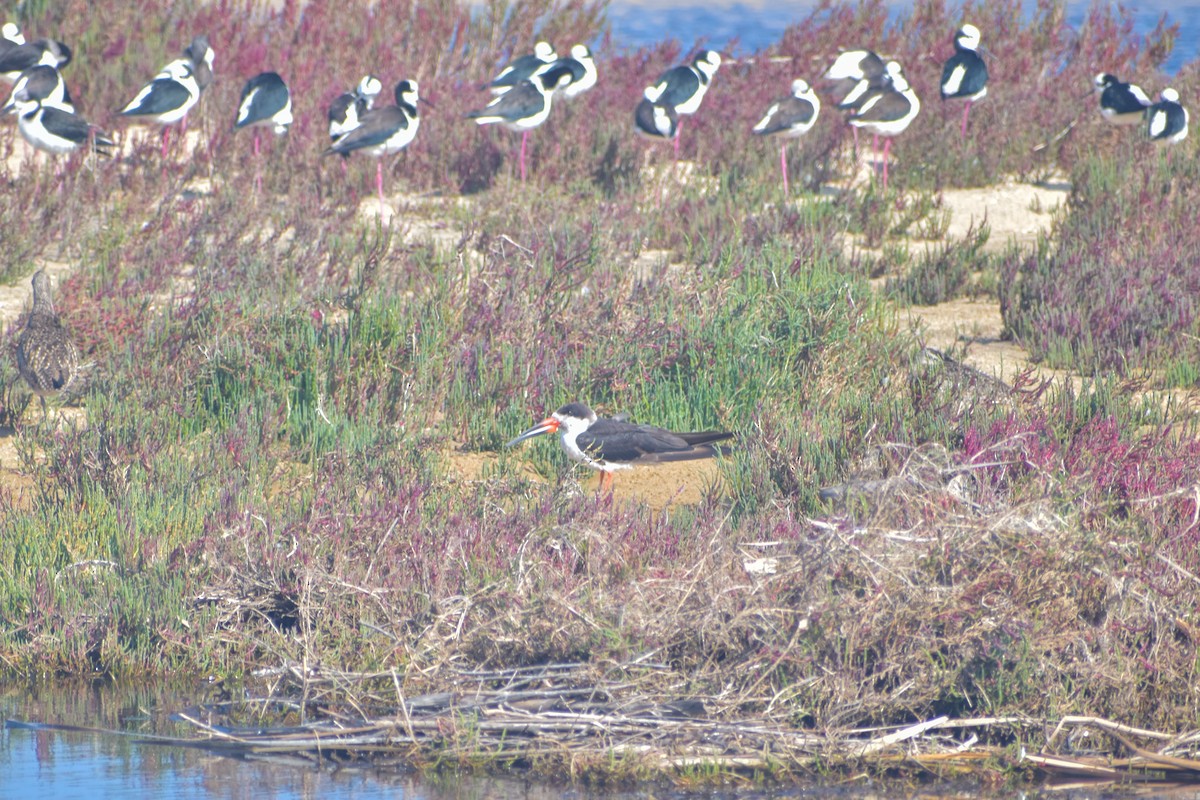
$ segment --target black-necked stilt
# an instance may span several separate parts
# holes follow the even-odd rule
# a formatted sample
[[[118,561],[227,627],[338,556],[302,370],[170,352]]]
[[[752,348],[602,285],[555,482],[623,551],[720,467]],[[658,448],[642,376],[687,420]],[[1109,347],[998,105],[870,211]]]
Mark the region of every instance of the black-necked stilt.
[[[700,459],[727,454],[728,448],[717,444],[733,437],[733,433],[716,431],[677,433],[653,426],[635,424],[619,419],[600,418],[587,406],[581,403],[571,403],[561,407],[548,417],[507,443],[509,447],[541,434],[560,432],[562,445],[570,458],[602,473],[600,488],[611,487],[613,472],[641,465]]]
[[[1179,142],[1188,136],[1188,111],[1180,104],[1178,92],[1172,88],[1162,89],[1159,101],[1146,109],[1146,135],[1150,140],[1163,144],[1171,144]]]
[[[694,114],[699,108],[713,77],[720,67],[722,59],[718,51],[706,50],[698,54],[690,65],[681,65],[670,69],[661,74],[655,83],[644,89],[644,97],[653,103],[669,106],[680,116]],[[678,157],[682,119],[676,125],[674,148],[676,157]]]
[[[360,118],[373,107],[374,100],[382,91],[383,86],[381,81],[373,75],[365,75],[354,90],[339,95],[329,107],[327,114],[331,142],[335,142],[358,126]]]
[[[772,104],[764,116],[753,128],[753,132],[760,135],[774,135],[781,138],[781,168],[785,195],[788,195],[788,183],[786,157],[786,139],[798,137],[806,133],[814,126],[820,111],[820,100],[807,82],[802,79],[795,79],[792,84],[792,94]]]
[[[0,56],[0,75],[10,83],[14,83],[23,71],[39,64],[48,65],[62,70],[70,61],[72,56],[70,48],[58,41],[47,39],[41,39],[12,47]]]
[[[981,42],[981,32],[973,25],[965,23],[956,35],[955,42],[956,53],[944,64],[941,83],[941,95],[943,99],[962,99],[966,101],[961,127],[961,136],[965,137],[968,116],[972,103],[983,98],[987,92],[988,70],[986,64],[977,51]]]
[[[598,79],[598,74],[592,54],[589,48],[581,44],[572,46],[571,55],[558,59],[545,68],[541,73],[549,76],[550,82],[558,84],[557,70],[562,70],[571,77],[565,82],[559,90],[568,99],[576,97],[594,87]]]
[[[6,110],[15,110],[18,115],[18,125],[21,135],[35,148],[56,155],[68,154],[89,143],[94,151],[105,156],[110,155],[109,149],[116,145],[107,134],[91,125],[82,116],[58,107],[43,105],[41,100],[28,96],[27,91],[17,92]]]
[[[235,130],[247,127],[271,127],[276,136],[284,134],[293,121],[290,92],[284,80],[275,72],[264,72],[250,79],[244,86],[235,123]],[[258,135],[256,131],[255,142],[255,155],[258,155],[259,148]]]
[[[535,45],[534,53],[519,57],[504,67],[484,88],[488,88],[495,94],[499,95],[504,94],[524,81],[528,80],[541,69],[557,60],[558,56],[552,45],[544,41],[540,41]]]
[[[522,133],[519,164],[522,183],[526,178],[525,159],[529,131],[541,125],[549,115],[555,90],[570,81],[570,75],[560,70],[550,70],[544,67],[542,72],[535,73],[531,79],[521,82],[493,100],[484,109],[467,114],[479,125],[499,123],[510,130]]]
[[[638,132],[649,137],[672,140],[676,137],[679,116],[671,106],[654,102],[644,96],[635,109],[634,120]]]
[[[285,134],[293,121],[290,92],[282,78],[276,72],[264,72],[251,78],[244,86],[235,123],[235,130],[247,127],[254,127],[254,156],[256,160],[255,190],[261,189],[261,176],[257,162],[260,152],[260,142],[259,127],[270,127],[276,136]]]
[[[874,52],[866,49],[855,49],[841,52],[822,76],[823,80],[831,84],[831,92],[835,98],[835,106],[842,111],[856,111],[870,94],[882,90],[891,82],[886,70],[886,62]],[[852,128],[856,155],[858,150],[858,128]],[[877,136],[873,141],[873,153],[877,148]]]
[[[196,35],[184,52],[184,57],[191,61],[197,84],[201,92],[207,89],[214,79],[213,69],[214,65],[214,53],[206,35]]]
[[[881,89],[890,80],[886,70],[886,62],[878,55],[872,51],[864,49],[842,51],[822,76],[823,80],[832,83],[831,91],[836,100],[835,104],[841,110],[856,110],[869,91]]]
[[[16,24],[7,21],[0,29],[0,56],[8,52],[17,46],[25,44],[26,41],[19,28]]]
[[[79,352],[55,310],[51,293],[49,277],[44,269],[35,272],[32,279],[33,297],[32,310],[18,339],[16,351],[16,360],[19,374],[41,401],[44,422],[47,416],[46,397],[57,394],[70,386],[77,377],[79,365]]]
[[[1115,76],[1109,73],[1101,73],[1094,78],[1094,85],[1101,90],[1100,103],[1100,110],[1103,117],[1108,121],[1115,124],[1137,124],[1143,121],[1146,109],[1151,105],[1151,100],[1140,87],[1134,84],[1122,82]]]
[[[185,132],[187,115],[213,80],[214,53],[205,35],[197,35],[183,52],[183,57],[167,64],[119,113],[124,116],[148,118],[150,122],[162,125],[162,154],[165,159],[169,137],[169,126],[178,122]]]
[[[38,65],[24,71],[14,85],[7,107],[14,107],[14,101],[20,92],[27,99],[36,99],[41,101],[44,106],[52,106],[71,112],[75,109],[64,80],[56,68],[48,65]]]
[[[128,117],[142,117],[163,126],[162,139],[162,156],[166,156],[170,125],[181,122],[199,99],[201,91],[195,76],[194,69],[190,59],[178,59],[165,66],[162,71],[135,96],[119,113]]]
[[[888,174],[888,159],[890,151],[891,138],[903,132],[916,117],[921,109],[919,99],[904,77],[899,63],[891,60],[887,65],[887,71],[891,78],[891,85],[869,95],[858,109],[849,119],[850,124],[885,138],[883,158],[883,188],[886,193]]]
[[[418,107],[420,101],[418,83],[414,80],[402,80],[395,88],[395,105],[376,108],[366,112],[359,120],[359,125],[334,142],[322,155],[340,154],[347,155],[352,152],[361,151],[377,159],[377,191],[381,207],[384,201],[382,189],[382,158],[400,151],[409,145],[416,136],[420,122]]]

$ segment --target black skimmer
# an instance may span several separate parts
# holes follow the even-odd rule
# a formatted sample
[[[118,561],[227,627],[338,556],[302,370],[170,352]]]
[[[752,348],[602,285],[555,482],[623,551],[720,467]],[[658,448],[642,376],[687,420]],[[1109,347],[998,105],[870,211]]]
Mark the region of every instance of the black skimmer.
[[[528,132],[544,123],[550,113],[553,95],[556,89],[570,81],[570,73],[562,70],[551,70],[544,66],[542,71],[534,74],[531,79],[522,81],[490,102],[485,108],[468,114],[479,125],[499,123],[510,130],[520,132],[522,136],[519,161],[521,181],[525,181],[526,174],[525,161]]]
[[[698,54],[689,65],[681,65],[670,69],[661,74],[655,83],[644,89],[644,97],[652,103],[671,107],[677,115],[690,115],[696,113],[722,60],[721,55],[714,50],[705,50]],[[674,140],[675,156],[678,157],[682,119],[676,123]]]
[[[559,58],[544,69],[541,73],[548,75],[551,82],[558,84],[557,70],[562,70],[570,76],[569,80],[563,83],[559,91],[568,99],[576,97],[594,87],[598,79],[598,74],[592,54],[589,48],[581,44],[577,44],[572,47],[570,56]]]
[[[414,139],[418,130],[420,119],[417,105],[420,101],[418,83],[414,80],[402,80],[395,88],[395,105],[376,108],[366,112],[359,120],[359,125],[334,142],[322,155],[340,154],[347,155],[352,152],[361,151],[377,159],[377,190],[381,208],[384,202],[382,187],[382,157],[404,150]]]
[[[773,135],[781,138],[781,168],[785,195],[788,195],[788,183],[786,157],[786,139],[798,137],[806,133],[814,126],[820,111],[820,100],[807,82],[802,79],[795,79],[792,84],[792,94],[772,104],[764,116],[753,128],[753,132],[759,135]]]
[[[617,418],[600,418],[587,406],[581,403],[571,403],[561,407],[548,417],[507,443],[509,447],[542,434],[559,432],[564,449],[570,458],[602,473],[600,489],[612,485],[612,472],[642,465],[707,458],[728,454],[728,448],[716,444],[734,437],[732,433],[716,431],[677,433],[653,426],[636,424]]]
[[[6,107],[14,107],[14,101],[19,93],[23,93],[24,98],[40,100],[44,106],[53,106],[73,113],[75,109],[65,83],[57,69],[48,65],[38,65],[24,71],[15,84]]]
[[[981,32],[973,25],[965,23],[956,35],[955,42],[956,53],[944,64],[941,82],[941,95],[943,99],[962,99],[966,100],[960,134],[964,139],[971,104],[987,95],[988,70],[986,64],[977,51],[981,42]]]
[[[522,82],[530,79],[533,75],[546,66],[556,61],[558,57],[553,47],[545,41],[539,41],[535,46],[533,54],[521,56],[504,67],[484,88],[489,88],[494,94],[501,95],[514,88]]]
[[[26,90],[16,93],[6,110],[18,113],[18,127],[23,137],[35,148],[56,155],[69,154],[84,145],[90,145],[95,152],[107,156],[115,145],[112,139],[76,113],[53,106],[44,105],[42,100],[28,95]]]
[[[373,75],[365,75],[354,90],[339,95],[329,107],[327,114],[331,142],[335,143],[342,137],[358,126],[360,118],[373,107],[374,100],[382,91],[383,86],[381,81]]]
[[[646,136],[671,140],[675,138],[677,132],[679,116],[671,106],[657,103],[644,96],[635,109],[634,120],[638,132]]]
[[[883,158],[883,188],[886,193],[888,177],[888,159],[890,151],[891,138],[903,132],[916,117],[921,109],[919,99],[904,77],[899,63],[891,60],[887,65],[887,71],[891,78],[891,85],[869,95],[858,109],[849,119],[850,125],[865,129],[885,139]]]
[[[79,364],[78,350],[55,311],[50,289],[50,279],[44,270],[38,270],[32,278],[33,296],[33,308],[18,339],[16,353],[17,371],[41,401],[44,422],[47,416],[46,397],[57,394],[70,386],[77,377]]]
[[[0,57],[0,75],[10,83],[15,83],[23,71],[37,65],[48,65],[60,70],[69,63],[72,57],[71,49],[59,41],[47,39],[41,39],[9,48]]]
[[[1188,111],[1180,104],[1178,92],[1172,88],[1165,88],[1160,94],[1160,100],[1146,110],[1146,134],[1150,140],[1163,144],[1175,144],[1186,138],[1188,134]]]
[[[1151,100],[1140,87],[1134,84],[1122,82],[1115,76],[1109,73],[1101,73],[1094,78],[1094,85],[1101,90],[1100,103],[1100,110],[1103,117],[1108,121],[1115,124],[1137,124],[1143,121],[1146,109],[1152,105]]]
[[[0,56],[5,54],[17,46],[25,44],[26,41],[19,28],[16,24],[9,22],[3,25],[0,29]]]

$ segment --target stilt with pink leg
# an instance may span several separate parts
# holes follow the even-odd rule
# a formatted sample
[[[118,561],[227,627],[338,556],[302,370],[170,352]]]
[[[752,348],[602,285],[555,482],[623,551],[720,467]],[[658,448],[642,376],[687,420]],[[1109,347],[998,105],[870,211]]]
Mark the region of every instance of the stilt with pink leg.
[[[261,181],[260,166],[260,128],[269,127],[276,136],[286,134],[293,119],[290,92],[282,78],[276,72],[264,72],[250,79],[244,86],[235,123],[235,130],[250,127],[254,127],[254,158],[256,166],[256,191],[260,188]]]
[[[526,157],[529,132],[544,123],[549,116],[555,91],[571,82],[571,73],[564,68],[555,68],[553,64],[535,73],[530,79],[520,81],[488,103],[486,107],[468,114],[478,125],[500,124],[512,131],[522,133],[519,154],[519,173],[522,183],[526,178]]]
[[[674,146],[675,160],[679,159],[682,116],[693,114],[697,112],[714,76],[720,67],[722,58],[719,52],[707,50],[698,54],[690,64],[677,66],[661,74],[656,82],[645,88],[643,95],[651,104],[671,108],[676,118],[674,136]]]
[[[944,65],[940,87],[942,99],[961,99],[966,100],[960,130],[960,137],[965,138],[970,108],[973,102],[983,98],[987,94],[988,71],[986,64],[977,51],[980,45],[981,37],[980,31],[973,25],[965,23],[956,35],[955,43],[956,52]]]
[[[395,88],[395,105],[375,108],[362,115],[357,126],[333,143],[322,155],[345,155],[360,151],[377,159],[376,187],[381,210],[384,205],[382,160],[385,156],[397,153],[410,145],[415,138],[420,123],[418,105],[420,101],[418,83],[414,80],[402,80]]]
[[[786,154],[786,139],[805,135],[815,124],[821,108],[820,100],[806,81],[802,79],[795,79],[792,84],[792,92],[788,97],[778,100],[769,107],[765,115],[753,128],[753,132],[760,135],[776,136],[782,138],[780,162],[785,196],[789,195]]]
[[[830,94],[837,99],[835,103],[838,110],[856,112],[871,94],[880,91],[890,83],[890,78],[887,74],[885,61],[874,52],[866,49],[842,51],[822,76],[828,86]],[[853,126],[853,154],[857,165],[860,153],[858,128]],[[874,164],[877,145],[877,138],[873,143],[872,160]]]
[[[852,126],[869,130],[875,135],[884,137],[883,186],[886,191],[891,138],[904,132],[920,111],[919,99],[906,80],[898,63],[892,60],[886,66],[891,81],[885,88],[869,95],[848,121]]]
[[[121,116],[163,125],[161,155],[165,162],[169,148],[170,137],[169,126],[177,124],[185,125],[188,113],[198,101],[204,88],[212,79],[213,51],[209,48],[205,37],[196,37],[185,53],[184,57],[169,63],[119,112]]]

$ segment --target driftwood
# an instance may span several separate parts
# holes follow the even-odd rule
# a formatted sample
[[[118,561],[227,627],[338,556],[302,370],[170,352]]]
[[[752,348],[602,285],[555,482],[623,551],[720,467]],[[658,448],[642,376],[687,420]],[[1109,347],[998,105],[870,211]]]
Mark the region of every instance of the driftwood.
[[[805,730],[774,720],[710,715],[703,698],[667,699],[639,694],[636,681],[596,681],[594,665],[560,664],[510,670],[457,672],[450,691],[405,698],[396,673],[351,673],[289,665],[270,672],[280,695],[198,706],[173,715],[195,731],[184,737],[135,735],[139,744],[193,747],[232,757],[263,759],[312,766],[364,766],[401,769],[435,765],[506,768],[533,767],[573,774],[586,767],[625,764],[642,776],[695,769],[767,773],[777,777],[836,769],[965,773],[1032,768],[1058,781],[1192,784],[1200,781],[1200,731],[1174,735],[1091,717],[1064,717],[1056,722],[1022,717],[938,718],[908,725],[829,731]],[[391,686],[387,714],[362,713],[385,699],[366,691],[331,703],[333,687],[345,696],[348,685]],[[125,735],[129,733],[9,721],[9,727],[72,730]],[[1044,748],[1036,754],[1008,746],[1017,741],[1032,741],[1047,731]],[[626,676],[635,665],[626,664],[613,671]],[[661,665],[636,664],[636,669],[661,670]],[[1087,752],[1074,742],[1086,738]]]

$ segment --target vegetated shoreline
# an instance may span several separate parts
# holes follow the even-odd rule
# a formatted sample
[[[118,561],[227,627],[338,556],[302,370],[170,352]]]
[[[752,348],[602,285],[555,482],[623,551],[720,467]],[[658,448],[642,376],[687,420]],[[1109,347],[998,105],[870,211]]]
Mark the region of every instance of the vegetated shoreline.
[[[1085,391],[1020,377],[1009,387],[898,334],[894,305],[866,284],[879,271],[904,275],[889,295],[911,302],[979,292],[999,295],[1008,323],[1045,337],[1045,315],[1070,304],[1047,288],[1045,308],[1023,290],[1056,277],[1044,266],[1092,246],[1087,264],[1133,261],[1095,222],[1137,224],[1142,245],[1184,242],[1194,158],[1110,164],[1111,131],[1084,129],[1057,154],[1077,190],[1053,245],[984,255],[980,234],[923,257],[900,251],[898,236],[940,228],[935,185],[964,165],[1036,175],[1047,169],[1017,137],[983,157],[913,143],[887,197],[870,187],[821,202],[779,204],[774,162],[718,134],[771,91],[759,73],[723,75],[737,101],[716,112],[689,181],[676,179],[658,215],[645,214],[653,155],[615,129],[536,151],[540,193],[510,196],[495,142],[444,129],[470,163],[415,148],[399,170],[418,188],[438,185],[451,164],[487,203],[449,204],[425,223],[463,233],[446,247],[401,238],[408,216],[391,228],[362,223],[358,204],[336,197],[337,172],[275,171],[261,198],[247,199],[249,164],[230,142],[196,155],[183,177],[122,168],[71,177],[60,195],[40,172],[0,221],[30,261],[55,245],[82,268],[62,283],[60,309],[95,363],[84,424],[11,435],[24,483],[1,487],[0,588],[12,617],[0,653],[9,674],[209,675],[241,702],[218,709],[227,723],[317,724],[357,730],[335,757],[387,752],[430,764],[524,766],[564,775],[790,776],[840,763],[922,771],[982,763],[1020,772],[1020,747],[1096,773],[1082,749],[1139,747],[1128,767],[1153,770],[1192,756],[1195,691],[1197,444],[1191,411],[1141,402],[1135,372],[1099,372],[1089,357],[1153,358],[1163,351],[1117,345],[1146,326],[1116,325],[1112,347],[1081,337],[1045,352],[1095,377]],[[742,433],[734,458],[718,466],[725,488],[660,512],[580,491],[557,446],[504,453],[499,445],[549,406],[578,398],[667,427],[729,427]],[[804,147],[814,177],[844,169],[838,131],[824,128]],[[467,482],[446,467],[449,447],[498,456]],[[197,727],[216,747],[280,749],[245,733]],[[878,259],[848,258],[839,242],[850,232],[881,248]],[[10,423],[24,406],[6,362],[1,408]],[[298,129],[277,156],[312,151],[321,131]],[[326,753],[327,727],[295,735],[293,749]],[[780,46],[800,51],[831,32],[802,27]],[[1185,383],[1194,359],[1171,353],[1169,383]],[[832,20],[869,41],[868,19],[845,12]],[[941,42],[940,21],[918,18],[910,35]],[[631,62],[607,64],[616,84],[637,80]],[[649,243],[673,256],[632,270]],[[1061,119],[1031,122],[1032,137],[1061,131]],[[1093,733],[1064,740],[1058,723]],[[1017,102],[989,97],[999,117]],[[143,194],[162,198],[147,217]],[[61,220],[79,222],[67,243]],[[353,164],[346,185],[367,174]]]

